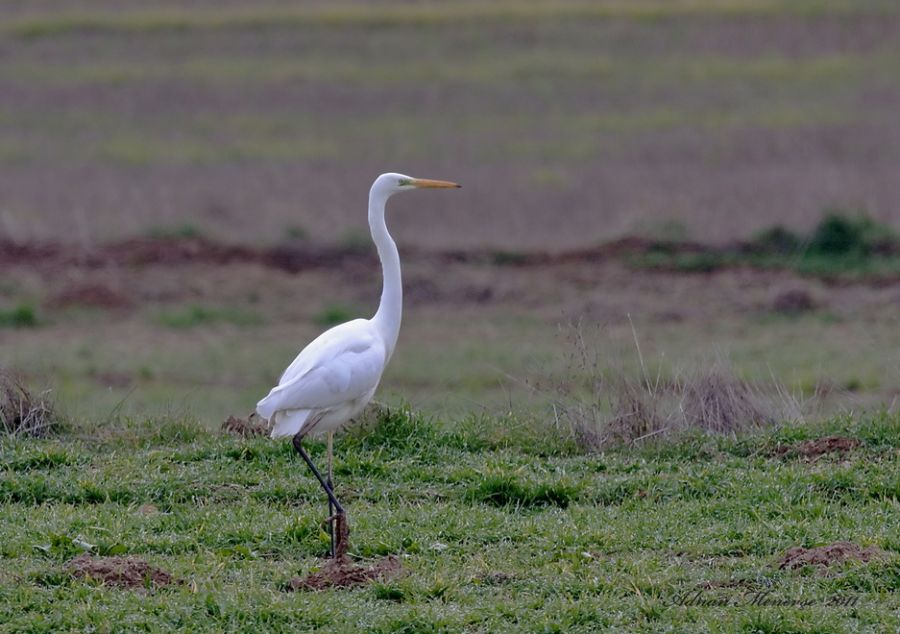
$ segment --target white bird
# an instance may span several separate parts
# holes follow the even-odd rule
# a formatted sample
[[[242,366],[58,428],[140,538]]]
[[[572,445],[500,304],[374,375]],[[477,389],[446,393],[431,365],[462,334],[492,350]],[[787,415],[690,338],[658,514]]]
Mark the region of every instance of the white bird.
[[[458,184],[446,181],[415,178],[395,173],[385,173],[375,180],[369,192],[368,219],[373,240],[377,248],[383,272],[383,287],[379,307],[372,319],[357,319],[329,329],[307,345],[285,371],[274,388],[257,404],[256,413],[274,426],[270,435],[274,438],[293,436],[293,446],[313,472],[329,498],[329,516],[333,505],[338,517],[329,517],[332,557],[336,554],[335,533],[339,533],[344,519],[344,509],[335,497],[331,480],[332,440],[333,432],[359,414],[371,400],[396,346],[402,317],[402,283],[399,253],[385,223],[385,206],[388,199],[396,193],[423,188],[459,188]],[[328,479],[323,478],[302,447],[301,440],[313,432],[328,434]],[[332,522],[335,518],[339,522],[337,532]]]

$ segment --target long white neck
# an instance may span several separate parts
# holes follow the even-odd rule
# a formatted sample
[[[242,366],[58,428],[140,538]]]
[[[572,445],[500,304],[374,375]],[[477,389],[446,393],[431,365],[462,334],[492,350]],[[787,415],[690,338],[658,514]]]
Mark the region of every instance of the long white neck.
[[[372,320],[386,343],[388,356],[393,353],[399,333],[402,316],[402,281],[399,254],[395,243],[389,233],[385,221],[385,206],[388,196],[382,192],[377,191],[373,188],[369,197],[368,219],[373,240],[377,248],[383,271],[383,289],[378,309]]]

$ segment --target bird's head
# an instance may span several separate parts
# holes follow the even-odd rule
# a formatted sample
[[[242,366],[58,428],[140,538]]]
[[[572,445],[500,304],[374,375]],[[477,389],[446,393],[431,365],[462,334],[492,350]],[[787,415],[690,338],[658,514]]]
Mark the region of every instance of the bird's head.
[[[458,188],[462,186],[453,182],[438,180],[417,178],[397,173],[386,173],[378,177],[372,185],[372,193],[377,192],[387,197],[400,192],[417,189],[440,188]]]

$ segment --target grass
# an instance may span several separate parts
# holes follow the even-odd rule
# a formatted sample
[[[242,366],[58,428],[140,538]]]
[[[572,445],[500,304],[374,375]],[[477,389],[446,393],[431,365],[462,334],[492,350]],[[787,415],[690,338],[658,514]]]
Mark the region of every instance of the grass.
[[[214,307],[198,305],[190,305],[160,312],[156,317],[156,322],[165,327],[175,329],[190,329],[205,326],[224,324],[244,327],[257,326],[262,323],[262,318],[256,313],[242,309],[227,307]]]
[[[708,272],[730,266],[750,266],[758,268],[792,269],[802,274],[828,278],[839,277],[874,278],[900,276],[900,239],[891,228],[875,222],[863,212],[847,212],[843,210],[830,210],[809,234],[801,235],[780,226],[775,226],[761,232],[751,240],[739,246],[720,249],[683,250],[675,242],[661,240],[647,251],[628,257],[631,263],[639,267],[662,268],[687,272]]]
[[[39,321],[36,309],[31,305],[26,303],[22,303],[8,309],[0,309],[0,328],[33,328],[39,326]]]
[[[313,322],[320,326],[328,327],[349,321],[359,316],[359,311],[353,308],[342,305],[334,304],[330,304],[317,313],[313,317]]]
[[[785,13],[808,17],[892,13],[896,8],[885,0],[869,2],[865,5],[847,1],[823,0],[801,0],[786,4],[777,0],[712,0],[669,2],[658,0],[639,2],[587,2],[570,0],[565,2],[506,2],[484,3],[461,2],[411,6],[407,4],[340,4],[302,9],[234,9],[225,11],[169,10],[154,10],[108,14],[78,13],[73,12],[8,20],[0,29],[0,33],[27,39],[52,38],[74,33],[116,33],[135,34],[164,31],[218,30],[247,28],[260,29],[279,29],[303,27],[444,27],[488,21],[535,23],[549,18],[569,20],[600,19],[622,19],[654,22],[659,20],[683,17],[783,17]]]
[[[336,480],[351,515],[352,553],[368,559],[398,553],[407,574],[355,590],[284,593],[286,580],[320,566],[327,539],[318,525],[326,512],[318,491],[285,441],[238,440],[205,431],[186,419],[126,420],[79,428],[51,441],[0,440],[0,623],[5,631],[117,630],[458,632],[725,631],[807,632],[890,631],[898,628],[898,520],[900,417],[884,415],[834,419],[817,427],[792,426],[729,439],[698,435],[644,448],[590,455],[538,424],[528,434],[514,431],[513,421],[493,418],[444,425],[396,409],[337,439]],[[128,592],[71,578],[65,562],[84,552],[138,556],[184,580],[182,585]],[[777,560],[789,547],[824,545],[843,539],[886,550],[887,559],[842,565],[822,574],[811,569],[779,570]],[[863,445],[846,456],[811,461],[774,453],[774,447],[834,432],[859,438]],[[807,607],[746,605],[759,592],[786,603],[809,601]],[[698,591],[715,606],[678,605]],[[312,458],[322,461],[324,445],[310,441]],[[852,598],[854,607],[835,605]]]

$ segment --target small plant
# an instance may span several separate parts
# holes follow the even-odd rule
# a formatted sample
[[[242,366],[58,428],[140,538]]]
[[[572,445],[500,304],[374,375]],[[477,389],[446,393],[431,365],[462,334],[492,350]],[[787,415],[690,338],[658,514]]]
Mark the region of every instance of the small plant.
[[[339,241],[339,247],[343,250],[355,253],[367,253],[371,247],[371,239],[366,232],[356,229],[349,229],[343,233]]]
[[[148,231],[148,236],[153,239],[164,240],[197,239],[203,237],[203,232],[197,226],[187,223],[170,227],[159,227],[153,228]]]
[[[7,310],[0,310],[0,327],[15,328],[33,328],[38,326],[39,322],[35,308],[32,305],[23,303]]]
[[[317,325],[324,326],[332,326],[349,321],[355,316],[356,312],[351,308],[343,305],[335,304],[327,306],[319,312],[314,315],[313,320]]]
[[[831,211],[819,224],[811,235],[808,248],[809,254],[832,256],[861,255],[871,255],[891,242],[893,237],[889,229],[878,224],[864,214],[845,215],[837,211]]]
[[[845,276],[884,275],[895,276],[900,269],[900,240],[891,229],[874,221],[863,213],[848,214],[839,210],[829,212],[810,234],[804,235],[797,234],[780,225],[764,230],[745,243],[721,248],[705,247],[670,241],[655,242],[643,251],[632,253],[628,259],[637,267],[700,273],[712,271],[730,266],[751,266],[763,268],[792,269],[802,274],[825,277]]]
[[[491,252],[490,256],[491,264],[498,266],[519,266],[527,263],[529,259],[529,255],[527,253],[505,250],[499,250]]]
[[[203,326],[208,326],[220,324],[228,324],[245,327],[260,325],[262,321],[258,314],[231,308],[218,308],[196,305],[160,313],[156,320],[163,326],[175,329],[188,329]]]
[[[285,228],[285,238],[291,242],[302,242],[307,240],[309,236],[309,232],[303,227],[299,225],[291,225]]]
[[[0,430],[10,435],[19,436],[44,437],[50,435],[58,426],[59,420],[46,394],[34,395],[18,380],[8,373],[0,371]]]
[[[800,249],[802,245],[802,239],[795,233],[780,225],[776,225],[759,233],[750,241],[749,245],[752,251],[780,255],[789,255],[797,253]]]

